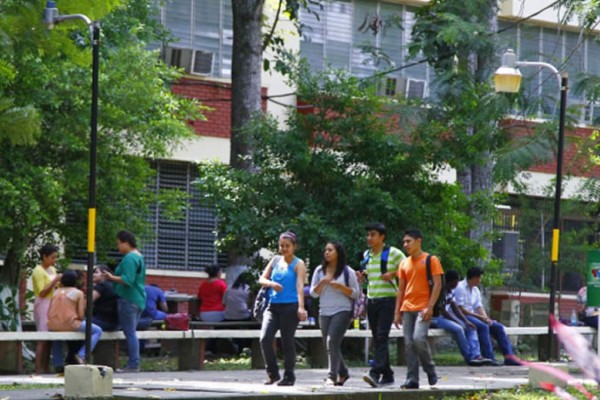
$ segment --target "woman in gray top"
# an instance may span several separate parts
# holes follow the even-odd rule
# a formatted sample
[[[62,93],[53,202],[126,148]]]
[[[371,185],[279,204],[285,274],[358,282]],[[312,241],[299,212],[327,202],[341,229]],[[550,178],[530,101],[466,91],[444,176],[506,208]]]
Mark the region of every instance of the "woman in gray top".
[[[341,343],[352,317],[354,301],[358,298],[360,291],[355,272],[346,265],[346,253],[342,244],[337,241],[328,241],[324,251],[324,259],[321,266],[317,267],[313,275],[310,291],[311,296],[315,298],[320,297],[319,321],[322,334],[328,355],[329,370],[325,385],[332,386],[332,385],[341,386],[349,379],[348,369],[345,365],[341,352]]]

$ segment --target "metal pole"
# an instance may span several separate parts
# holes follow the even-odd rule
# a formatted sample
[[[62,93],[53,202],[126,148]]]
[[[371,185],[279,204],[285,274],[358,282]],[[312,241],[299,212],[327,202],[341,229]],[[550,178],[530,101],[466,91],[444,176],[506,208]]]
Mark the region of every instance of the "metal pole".
[[[99,21],[94,21],[92,28],[92,52],[93,56],[92,67],[92,88],[90,134],[90,152],[89,197],[88,220],[88,248],[87,271],[86,322],[86,330],[85,334],[86,352],[85,358],[87,363],[91,363],[91,355],[92,317],[93,299],[92,295],[93,289],[93,271],[95,263],[95,243],[96,221],[96,166],[97,144],[97,121],[98,99],[99,52],[100,28]]]
[[[555,301],[558,278],[557,264],[559,259],[560,220],[560,206],[561,196],[563,155],[566,107],[568,84],[568,75],[564,72],[561,76],[560,95],[560,108],[556,170],[556,185],[554,203],[554,216],[551,257],[550,290],[549,311],[550,316],[555,314]],[[548,338],[547,351],[548,359],[551,360],[555,358],[553,352],[555,339],[549,322],[548,324]]]

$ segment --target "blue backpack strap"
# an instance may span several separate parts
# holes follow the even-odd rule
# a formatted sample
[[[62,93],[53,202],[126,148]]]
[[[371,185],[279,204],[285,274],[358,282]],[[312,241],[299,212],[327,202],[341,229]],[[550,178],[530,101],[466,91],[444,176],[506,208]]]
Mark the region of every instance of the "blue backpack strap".
[[[385,246],[382,251],[381,258],[381,262],[380,267],[381,265],[381,271],[382,275],[386,273],[387,273],[387,266],[389,258],[390,251],[390,247],[389,246]]]
[[[344,271],[344,277],[346,286],[350,287],[349,286],[349,267],[347,266],[345,266]]]
[[[365,270],[367,269],[367,265],[370,259],[370,251],[368,248],[363,254],[363,258],[360,264],[361,270]]]

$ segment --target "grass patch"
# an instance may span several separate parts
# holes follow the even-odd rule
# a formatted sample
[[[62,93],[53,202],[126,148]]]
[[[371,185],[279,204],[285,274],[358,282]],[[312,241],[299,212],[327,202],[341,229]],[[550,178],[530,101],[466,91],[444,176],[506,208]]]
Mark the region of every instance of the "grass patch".
[[[517,389],[497,391],[495,392],[487,392],[483,391],[462,396],[453,396],[445,397],[445,400],[555,400],[559,398],[555,395],[545,391],[524,386],[524,387]],[[585,399],[584,396],[573,390],[569,390],[569,392],[575,399]]]
[[[24,384],[15,383],[11,384],[0,384],[0,391],[11,391],[18,390],[39,389],[62,388],[62,385],[56,384]]]

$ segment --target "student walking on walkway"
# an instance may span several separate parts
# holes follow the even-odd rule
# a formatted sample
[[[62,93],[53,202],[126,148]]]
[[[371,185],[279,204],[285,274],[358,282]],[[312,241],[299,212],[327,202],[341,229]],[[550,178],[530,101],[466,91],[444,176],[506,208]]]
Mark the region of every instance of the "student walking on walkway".
[[[403,240],[404,249],[409,256],[400,266],[398,273],[399,281],[399,287],[394,318],[395,325],[402,324],[404,332],[405,350],[405,357],[407,361],[407,372],[406,381],[401,387],[407,389],[419,389],[419,362],[428,376],[429,385],[434,386],[438,380],[427,337],[435,305],[442,288],[442,280],[443,270],[438,257],[430,256],[422,250],[423,235],[417,230],[410,230],[405,233]],[[428,262],[434,286],[431,289],[428,280]]]
[[[352,318],[353,310],[353,301],[358,298],[360,291],[355,272],[346,263],[346,252],[342,244],[337,241],[328,241],[324,251],[324,258],[321,265],[314,272],[310,290],[311,297],[320,298],[319,313],[319,324],[327,351],[329,371],[324,385],[331,386],[342,386],[349,378],[349,373],[342,356],[341,345],[343,338]]]
[[[368,275],[367,308],[368,321],[374,341],[375,353],[372,366],[368,374],[364,375],[363,380],[373,387],[392,384],[394,380],[394,374],[390,364],[388,342],[391,326],[393,322],[397,288],[396,275],[400,262],[406,258],[398,248],[385,246],[386,228],[381,222],[366,225],[368,249],[364,254],[363,261],[364,269],[362,273]]]
[[[307,319],[307,313],[304,307],[304,282],[306,278],[306,268],[305,263],[294,255],[297,245],[296,233],[287,230],[279,236],[279,250],[280,256],[276,256],[270,261],[259,279],[260,285],[271,289],[269,305],[263,316],[260,338],[260,343],[268,377],[264,383],[268,385],[275,383],[279,386],[292,386],[295,382],[295,375],[294,371],[296,359],[295,334],[298,323]],[[281,330],[281,340],[284,357],[284,375],[282,380],[280,375],[273,343],[277,330]]]

